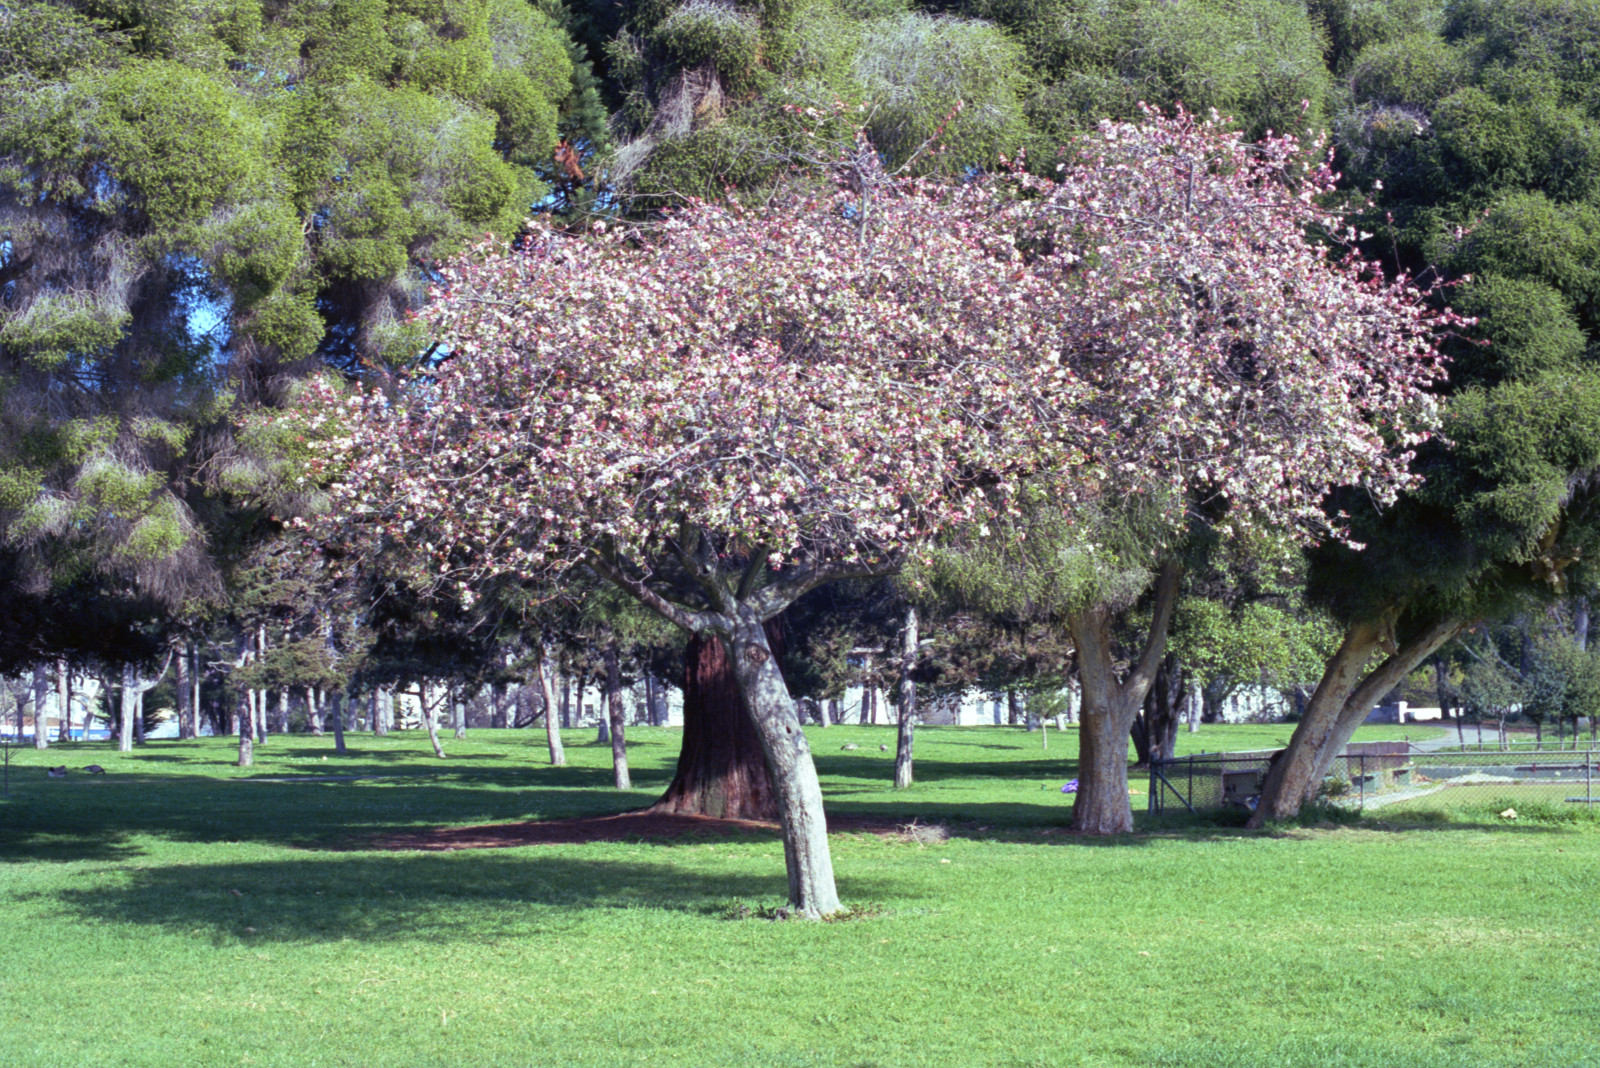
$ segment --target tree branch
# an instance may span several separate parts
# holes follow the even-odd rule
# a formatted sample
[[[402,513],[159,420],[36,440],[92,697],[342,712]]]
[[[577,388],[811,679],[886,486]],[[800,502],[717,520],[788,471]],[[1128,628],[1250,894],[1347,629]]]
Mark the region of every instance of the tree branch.
[[[721,632],[728,629],[724,616],[718,613],[693,610],[667,600],[641,580],[632,577],[597,551],[590,549],[588,562],[596,572],[644,605],[681,628],[692,633],[702,633],[713,630]]]
[[[845,579],[876,577],[891,574],[899,565],[892,563],[870,564],[864,561],[851,562],[833,561],[826,563],[809,565],[796,571],[785,574],[753,594],[745,602],[764,621],[772,618],[810,590],[826,583]]]
[[[1176,604],[1183,571],[1181,562],[1170,559],[1162,564],[1157,583],[1151,623],[1146,645],[1134,670],[1123,684],[1129,692],[1144,693],[1153,682],[1165,650],[1165,646]]]

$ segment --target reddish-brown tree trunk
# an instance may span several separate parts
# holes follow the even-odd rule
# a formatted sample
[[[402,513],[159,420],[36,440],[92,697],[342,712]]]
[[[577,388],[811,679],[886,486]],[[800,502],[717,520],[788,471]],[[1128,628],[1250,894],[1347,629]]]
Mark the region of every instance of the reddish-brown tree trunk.
[[[654,812],[704,815],[722,818],[776,820],[780,814],[758,734],[747,710],[721,640],[693,636],[686,647],[683,699],[683,739],[676,775],[661,799],[650,809]],[[775,620],[765,625],[768,643],[781,660],[781,628]]]

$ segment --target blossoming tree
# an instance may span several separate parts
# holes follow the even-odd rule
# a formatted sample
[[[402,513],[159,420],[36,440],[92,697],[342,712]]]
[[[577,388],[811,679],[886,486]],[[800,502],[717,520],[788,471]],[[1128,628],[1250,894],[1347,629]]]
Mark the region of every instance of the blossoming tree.
[[[889,571],[931,539],[1009,511],[1024,482],[1063,509],[1168,487],[1240,501],[1239,515],[1282,525],[1311,517],[1328,482],[1364,479],[1383,495],[1405,480],[1404,462],[1384,436],[1388,421],[1426,406],[1417,387],[1429,377],[1427,323],[1413,290],[1386,286],[1304,242],[1303,225],[1325,219],[1312,200],[1331,180],[1287,140],[1253,149],[1217,126],[1152,116],[1144,125],[1106,126],[1057,184],[1019,176],[947,186],[884,177],[870,152],[855,155],[831,193],[783,189],[759,207],[693,205],[648,230],[600,230],[579,240],[541,231],[519,249],[487,247],[449,269],[426,317],[451,354],[437,370],[395,394],[325,402],[349,428],[325,462],[342,472],[335,497],[345,524],[412,547],[436,580],[464,591],[490,576],[545,581],[579,565],[593,570],[682,628],[723,641],[768,759],[782,816],[792,906],[802,916],[838,910],[816,770],[761,624],[818,583]],[[1126,695],[1136,689],[1150,652],[1122,682],[1097,646],[1104,624],[1090,604],[1073,628],[1085,669]],[[1103,748],[1113,720],[1084,732]],[[1118,697],[1095,706],[1124,715]]]
[[[782,817],[792,906],[802,915],[819,916],[839,909],[817,778],[797,716],[761,625],[806,591],[831,580],[887,572],[916,543],[992,508],[991,490],[1036,470],[1069,470],[1058,409],[1040,402],[1068,389],[1063,369],[1031,355],[1049,340],[1042,312],[1063,299],[1027,273],[998,216],[1005,206],[986,185],[961,189],[888,181],[868,159],[833,193],[786,192],[757,209],[694,205],[645,232],[622,228],[576,240],[545,232],[519,250],[488,248],[450,268],[428,318],[452,352],[439,371],[398,396],[339,401],[350,431],[335,462],[345,470],[335,510],[349,523],[413,544],[440,581],[462,586],[507,573],[534,581],[585,565],[688,631],[724,641],[769,763]]]
[[[1224,535],[1252,528],[1308,538],[1344,536],[1339,518],[1326,516],[1322,500],[1333,485],[1360,485],[1382,503],[1410,484],[1410,450],[1438,421],[1429,386],[1443,374],[1436,346],[1454,316],[1436,310],[1407,278],[1389,281],[1350,248],[1356,236],[1319,203],[1338,180],[1320,155],[1325,146],[1280,136],[1249,144],[1217,120],[1199,121],[1182,113],[1137,124],[1104,124],[1064,166],[1060,183],[1034,186],[1039,199],[1026,226],[1028,244],[1045,251],[1033,269],[1054,274],[1077,298],[1069,322],[1061,324],[1061,359],[1071,367],[1072,442],[1087,458],[1086,480],[1067,493],[1085,512],[1119,512],[1133,502],[1141,515],[1142,561],[1154,583],[1151,620],[1142,649],[1129,650],[1125,668],[1113,649],[1112,626],[1119,605],[1093,579],[1065,592],[1063,611],[1075,648],[1083,697],[1079,785],[1072,826],[1085,833],[1118,833],[1133,827],[1125,774],[1129,731],[1157,671],[1182,577],[1178,542],[1197,525],[1211,525]],[[1096,556],[1091,535],[1068,549]]]

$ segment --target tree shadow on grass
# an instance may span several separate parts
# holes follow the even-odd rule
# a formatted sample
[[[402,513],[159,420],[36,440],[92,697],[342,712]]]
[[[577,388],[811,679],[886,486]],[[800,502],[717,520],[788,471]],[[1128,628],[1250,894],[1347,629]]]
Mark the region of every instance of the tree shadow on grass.
[[[42,893],[88,921],[160,927],[174,933],[207,934],[216,942],[451,942],[533,937],[570,930],[600,910],[662,910],[718,916],[733,899],[781,904],[788,891],[781,855],[770,862],[771,874],[709,872],[684,864],[615,858],[615,846],[609,859],[589,859],[573,853],[482,851],[441,854],[337,855],[313,854],[282,861],[138,868],[120,883]],[[893,893],[882,880],[843,878],[839,890],[847,900],[880,900]]]
[[[43,780],[13,791],[13,800],[5,809],[4,835],[0,835],[0,862],[61,861],[116,859],[144,852],[132,840],[142,835],[190,843],[247,842],[308,847],[430,826],[498,823],[522,820],[605,815],[641,807],[654,799],[650,793],[595,789],[577,775],[577,786],[495,780],[491,785],[478,778],[286,782],[221,780],[209,776],[157,775],[110,775],[93,779]]]

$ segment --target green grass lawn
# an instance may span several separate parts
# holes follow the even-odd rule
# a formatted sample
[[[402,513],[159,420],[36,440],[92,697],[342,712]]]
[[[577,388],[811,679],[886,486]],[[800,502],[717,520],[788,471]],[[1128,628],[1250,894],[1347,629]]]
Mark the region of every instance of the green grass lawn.
[[[635,729],[629,738],[638,789],[624,796],[609,788],[609,752],[587,732],[568,733],[570,768],[548,769],[538,732],[475,732],[437,762],[420,734],[351,738],[353,753],[333,758],[330,739],[276,738],[241,772],[226,740],[152,743],[125,759],[97,743],[14,753],[10,795],[0,810],[0,1065],[1105,1065],[1252,1066],[1600,1065],[1600,832],[1594,819],[1505,820],[1446,806],[1262,833],[1175,822],[1107,842],[1064,835],[1076,738],[1006,729],[920,729],[916,787],[890,790],[893,727],[811,732],[831,812],[949,821],[951,840],[926,846],[861,833],[833,836],[841,893],[863,917],[831,924],[769,923],[738,907],[781,904],[786,884],[776,835],[432,853],[354,849],[366,835],[412,827],[615,812],[646,803],[669,779],[678,733]],[[1290,727],[1210,727],[1180,740],[1187,751],[1268,747],[1287,739]],[[45,765],[103,763],[107,776],[47,779]],[[1367,728],[1362,739],[1423,734],[1414,727]]]

